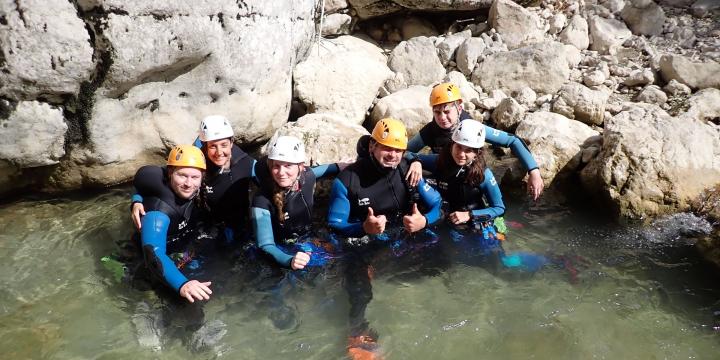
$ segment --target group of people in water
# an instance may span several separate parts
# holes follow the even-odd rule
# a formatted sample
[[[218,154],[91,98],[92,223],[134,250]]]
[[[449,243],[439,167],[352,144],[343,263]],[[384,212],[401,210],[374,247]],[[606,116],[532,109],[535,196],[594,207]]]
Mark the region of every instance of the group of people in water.
[[[505,207],[497,181],[484,161],[484,143],[510,148],[528,170],[528,192],[536,200],[544,188],[537,164],[521,139],[472,119],[462,108],[460,89],[450,82],[433,87],[430,98],[434,118],[409,140],[404,124],[400,120],[388,118],[376,122],[371,134],[358,140],[358,159],[352,163],[338,163],[307,167],[304,143],[294,136],[279,136],[268,146],[266,159],[255,160],[233,143],[234,132],[227,118],[217,115],[202,119],[196,144],[175,146],[169,153],[165,167],[145,166],[139,169],[133,182],[137,192],[132,198],[132,219],[139,231],[144,263],[154,276],[190,303],[210,299],[213,293],[211,280],[193,276],[204,247],[217,245],[198,242],[185,236],[203,215],[221,230],[216,243],[251,242],[277,266],[295,272],[323,266],[342,257],[345,284],[350,300],[350,331],[348,356],[355,359],[377,359],[377,340],[364,315],[372,296],[372,264],[383,249],[409,247],[430,253],[439,239],[432,227],[444,218],[454,232],[453,241],[473,241],[484,255],[494,257],[507,266],[517,266],[503,251],[504,228],[499,226]],[[317,179],[333,177],[327,219],[330,235],[319,237],[314,228],[314,190]],[[250,201],[249,194],[251,181],[258,187]],[[426,146],[431,149],[431,154],[417,153]],[[433,175],[423,177],[423,170]]]

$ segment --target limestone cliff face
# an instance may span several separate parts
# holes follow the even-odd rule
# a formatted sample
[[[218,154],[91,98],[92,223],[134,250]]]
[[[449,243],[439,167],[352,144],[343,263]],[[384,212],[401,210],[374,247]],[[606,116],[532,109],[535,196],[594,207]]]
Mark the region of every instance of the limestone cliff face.
[[[239,143],[264,142],[287,121],[292,94],[292,73],[296,64],[303,59],[314,39],[316,4],[315,0],[273,1],[247,0],[150,1],[144,0],[27,0],[23,1],[0,1],[0,162],[0,196],[32,184],[36,189],[57,190],[106,185],[127,181],[140,164],[161,159],[171,144],[191,142],[195,137],[199,117],[215,113],[225,113],[232,121]]]

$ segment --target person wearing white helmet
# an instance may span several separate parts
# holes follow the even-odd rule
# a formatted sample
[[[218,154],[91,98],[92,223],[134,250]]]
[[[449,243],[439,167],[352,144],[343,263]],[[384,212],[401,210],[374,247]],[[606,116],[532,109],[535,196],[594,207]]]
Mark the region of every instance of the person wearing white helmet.
[[[219,115],[210,115],[201,120],[198,137],[195,142],[195,146],[201,149],[208,161],[206,178],[202,188],[210,214],[211,218],[224,232],[226,242],[233,242],[234,238],[248,233],[245,229],[247,225],[249,202],[248,196],[250,180],[257,182],[255,175],[255,167],[256,161],[241,149],[233,142],[234,132],[229,120],[225,116]],[[137,228],[141,228],[141,218],[145,213],[142,203],[142,196],[151,195],[140,193],[133,196],[132,218]]]
[[[293,136],[280,136],[269,143],[267,161],[258,163],[258,177],[266,181],[261,181],[260,190],[253,198],[251,208],[251,219],[258,247],[271,256],[279,264],[294,270],[301,270],[308,266],[323,266],[331,256],[323,248],[317,246],[317,238],[312,230],[312,226],[315,184],[317,179],[337,174],[347,164],[337,163],[305,168],[306,157],[304,145],[301,140]]]

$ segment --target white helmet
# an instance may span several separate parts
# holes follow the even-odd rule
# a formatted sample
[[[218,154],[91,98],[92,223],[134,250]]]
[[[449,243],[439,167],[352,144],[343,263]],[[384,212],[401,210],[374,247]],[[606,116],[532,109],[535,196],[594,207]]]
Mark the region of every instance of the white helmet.
[[[482,123],[471,119],[467,119],[460,122],[457,128],[452,135],[452,140],[456,143],[472,148],[478,149],[483,147],[485,142],[485,128]]]
[[[269,148],[268,151],[268,159],[288,162],[298,164],[305,162],[305,147],[301,140],[293,136],[279,136]]]
[[[225,116],[219,115],[211,115],[204,118],[203,119],[200,124],[199,137],[202,142],[205,142],[233,137],[234,133],[229,121]]]

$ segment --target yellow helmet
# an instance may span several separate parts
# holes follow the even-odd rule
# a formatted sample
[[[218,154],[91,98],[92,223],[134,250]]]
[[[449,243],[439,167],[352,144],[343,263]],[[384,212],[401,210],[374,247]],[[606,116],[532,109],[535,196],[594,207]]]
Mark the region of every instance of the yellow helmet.
[[[167,166],[186,167],[192,167],[204,170],[206,169],[206,164],[204,156],[200,149],[192,145],[178,145],[170,151],[167,161]]]
[[[406,129],[403,123],[398,120],[391,118],[385,118],[378,121],[373,129],[371,137],[377,142],[386,146],[397,149],[403,150],[407,150],[408,137]]]
[[[459,87],[453,84],[454,83],[442,83],[435,86],[432,90],[430,96],[430,102],[429,100],[431,106],[457,101],[462,99]]]

